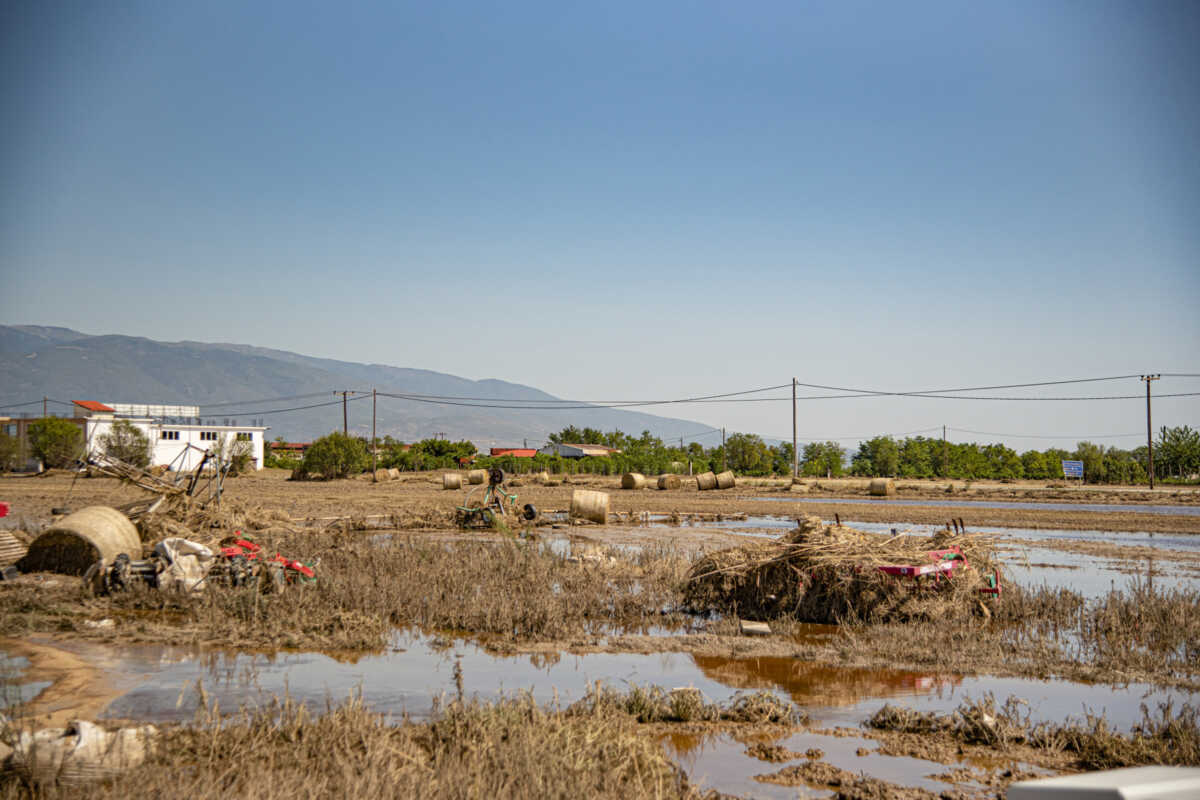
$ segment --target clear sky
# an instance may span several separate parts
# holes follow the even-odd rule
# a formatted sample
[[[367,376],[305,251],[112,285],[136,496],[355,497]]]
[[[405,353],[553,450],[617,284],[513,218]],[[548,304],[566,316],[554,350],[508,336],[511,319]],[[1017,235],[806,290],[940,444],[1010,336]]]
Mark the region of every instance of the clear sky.
[[[1148,372],[1200,372],[1200,4],[1192,2],[800,3],[536,3],[68,2],[12,0],[0,7],[0,279],[0,320],[173,340],[236,341],[323,356],[517,381],[578,400],[683,397],[800,381],[895,391]],[[1142,402],[1047,403],[892,399],[804,402],[799,434],[817,438],[932,428],[1074,437],[1144,431]],[[788,403],[672,407],[664,413],[767,434],[791,433]],[[1200,424],[1200,397],[1156,402],[1156,424]],[[1139,394],[1135,379],[1041,394]],[[1200,379],[1162,379],[1155,392],[1200,391]],[[1004,436],[1015,447],[1050,444]],[[1137,437],[1101,441],[1133,447]]]

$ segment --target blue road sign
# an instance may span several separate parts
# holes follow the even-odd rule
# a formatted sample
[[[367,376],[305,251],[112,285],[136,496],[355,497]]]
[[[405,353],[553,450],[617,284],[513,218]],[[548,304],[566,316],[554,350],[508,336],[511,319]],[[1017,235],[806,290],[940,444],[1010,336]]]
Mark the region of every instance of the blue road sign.
[[[1061,462],[1064,477],[1069,478],[1078,478],[1082,479],[1084,474],[1084,467],[1082,461],[1074,461],[1064,460]]]

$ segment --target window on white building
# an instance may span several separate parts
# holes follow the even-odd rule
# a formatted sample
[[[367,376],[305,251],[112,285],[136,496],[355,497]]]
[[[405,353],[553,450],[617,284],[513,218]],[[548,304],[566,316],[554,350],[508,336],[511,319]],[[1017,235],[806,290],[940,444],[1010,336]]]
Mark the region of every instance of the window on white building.
[[[205,441],[217,441],[218,437],[217,432],[213,431],[200,431],[200,440]]]
[[[251,432],[237,432],[236,437],[237,441],[252,441],[253,435]]]
[[[180,439],[179,431],[175,431],[163,430],[160,435],[161,440],[171,440],[176,441]]]

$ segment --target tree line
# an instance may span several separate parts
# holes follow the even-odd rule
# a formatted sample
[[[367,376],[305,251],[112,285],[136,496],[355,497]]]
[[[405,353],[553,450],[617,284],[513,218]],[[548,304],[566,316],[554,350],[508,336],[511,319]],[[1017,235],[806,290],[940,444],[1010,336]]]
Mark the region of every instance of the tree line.
[[[618,430],[606,432],[594,428],[569,426],[549,436],[549,441],[602,445],[620,450],[607,456],[573,459],[540,453],[531,458],[481,456],[471,442],[427,439],[408,445],[386,436],[378,442],[377,466],[412,471],[456,469],[468,463],[477,468],[496,466],[515,474],[545,471],[555,474],[689,473],[730,470],[745,476],[791,475],[793,459],[791,442],[767,443],[756,434],[734,433],[723,444],[706,447],[695,441],[679,447],[645,431],[635,437]],[[834,441],[804,443],[798,459],[800,474],[809,477],[836,477],[840,476],[1008,480],[1023,479],[1046,480],[1062,478],[1062,460],[1082,460],[1086,483],[1134,484],[1147,482],[1148,462],[1146,446],[1129,450],[1083,441],[1072,450],[1056,448],[1018,452],[1003,444],[954,443],[932,438],[879,436],[860,443],[853,453]],[[268,454],[267,465],[294,468],[330,476],[361,472],[372,464],[367,440],[335,433],[314,442],[300,463]],[[1200,433],[1187,426],[1161,427],[1154,449],[1156,479],[1188,481],[1200,473]]]

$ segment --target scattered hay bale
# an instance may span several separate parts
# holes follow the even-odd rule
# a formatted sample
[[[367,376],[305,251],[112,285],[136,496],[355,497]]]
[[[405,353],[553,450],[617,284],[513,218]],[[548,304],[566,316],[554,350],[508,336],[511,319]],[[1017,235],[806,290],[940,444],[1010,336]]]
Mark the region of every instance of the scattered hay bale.
[[[777,541],[749,544],[709,553],[694,565],[685,584],[685,598],[694,609],[713,609],[765,619],[787,617],[809,622],[830,623],[857,621],[872,623],[961,618],[979,613],[979,590],[984,584],[983,576],[999,566],[987,538],[940,531],[929,537],[873,534],[838,526],[825,526],[817,516],[800,519],[798,528]],[[958,547],[974,568],[959,568],[946,577],[929,576],[918,579],[892,576],[876,569],[884,565],[918,565],[934,563],[928,552]]]
[[[801,482],[793,482],[788,488],[788,492],[806,494],[809,490],[808,484]]]
[[[890,478],[879,478],[871,480],[869,487],[869,494],[872,496],[896,496],[896,488],[894,480]]]
[[[680,489],[682,482],[679,476],[674,474],[663,474],[658,477],[657,482],[657,488],[660,490],[676,490]]]
[[[602,524],[607,522],[609,510],[609,493],[589,490],[577,489],[573,491],[569,517],[573,519],[583,519]]]
[[[34,540],[18,567],[23,572],[48,571],[82,576],[97,560],[109,564],[118,554],[125,553],[135,560],[141,559],[142,547],[137,530],[129,519],[113,508],[104,506],[91,506],[62,518]]]
[[[697,488],[701,491],[713,490],[717,488],[717,478],[715,474],[710,471],[700,474],[696,476]]]
[[[646,480],[643,474],[630,472],[622,474],[621,483],[621,489],[626,490],[641,489],[645,488]]]
[[[471,485],[481,485],[487,482],[488,476],[488,471],[483,469],[469,470],[467,474],[468,482]]]
[[[545,485],[551,483],[550,474],[546,471],[542,471],[537,473],[534,479],[537,483]]]
[[[385,482],[391,480],[391,475],[387,469],[378,469],[374,471],[374,478],[375,482]]]
[[[390,480],[396,480],[400,479],[401,475],[400,470],[394,467],[387,470]]]
[[[733,471],[726,471],[716,475],[717,489],[727,489],[734,488],[736,484],[736,480]]]
[[[442,486],[444,490],[457,490],[462,488],[462,476],[458,473],[445,473],[443,475]]]

